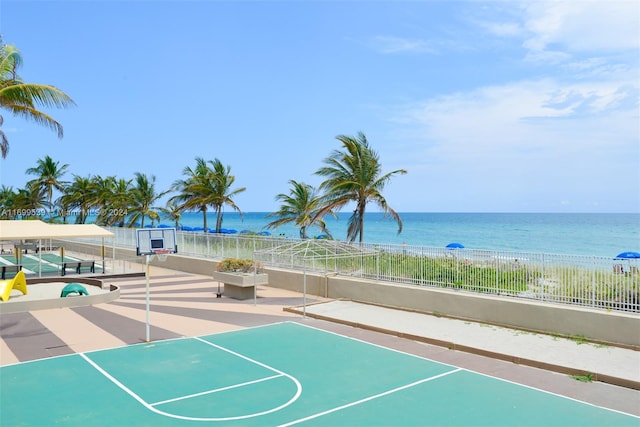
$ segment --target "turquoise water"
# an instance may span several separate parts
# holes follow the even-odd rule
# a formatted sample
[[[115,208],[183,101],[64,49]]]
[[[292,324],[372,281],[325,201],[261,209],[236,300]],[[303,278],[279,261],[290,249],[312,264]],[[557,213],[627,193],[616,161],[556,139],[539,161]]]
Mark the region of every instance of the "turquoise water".
[[[554,253],[563,254],[613,256],[625,251],[640,251],[640,214],[590,214],[524,213],[401,213],[403,231],[398,236],[396,223],[383,217],[382,213],[367,213],[365,218],[364,241],[370,243],[386,243],[442,247],[452,242],[462,243],[466,248]],[[265,218],[266,212],[244,213],[243,219],[236,213],[225,213],[222,228],[239,231],[246,230],[261,232],[270,220]],[[349,213],[342,213],[337,220],[330,217],[326,218],[328,228],[336,239],[345,240]],[[202,227],[202,213],[190,212],[182,215],[181,225],[193,227]],[[271,234],[294,238],[299,236],[298,229],[288,224],[275,230],[269,230]],[[208,227],[215,227],[215,217],[211,212],[208,216]],[[320,235],[320,230],[315,228],[308,231],[309,236]],[[173,225],[166,221],[161,222],[167,225]]]

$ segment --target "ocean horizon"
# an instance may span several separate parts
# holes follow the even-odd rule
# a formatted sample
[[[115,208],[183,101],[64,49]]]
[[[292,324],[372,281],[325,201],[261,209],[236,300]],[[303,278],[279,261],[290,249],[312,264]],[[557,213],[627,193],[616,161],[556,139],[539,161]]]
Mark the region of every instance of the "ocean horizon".
[[[443,247],[452,242],[461,243],[465,248],[550,253],[576,255],[613,256],[626,251],[640,251],[640,214],[632,213],[414,213],[400,213],[404,229],[398,235],[396,222],[378,212],[365,213],[364,238],[365,243],[388,244],[404,244],[414,246]],[[270,235],[291,238],[299,238],[299,229],[290,224],[269,230],[265,228],[272,218],[266,218],[267,212],[246,212],[242,217],[237,213],[224,213],[222,227],[226,231],[232,233],[268,231]],[[338,219],[329,216],[325,217],[328,230],[336,240],[345,241],[348,221],[350,213],[338,213]],[[179,226],[189,228],[203,227],[203,215],[198,212],[185,212],[181,218]],[[215,229],[216,218],[215,213],[207,212],[207,228]],[[308,237],[316,237],[323,233],[316,227],[311,227],[308,231]],[[154,225],[174,226],[166,217]],[[152,223],[146,218],[145,227]]]

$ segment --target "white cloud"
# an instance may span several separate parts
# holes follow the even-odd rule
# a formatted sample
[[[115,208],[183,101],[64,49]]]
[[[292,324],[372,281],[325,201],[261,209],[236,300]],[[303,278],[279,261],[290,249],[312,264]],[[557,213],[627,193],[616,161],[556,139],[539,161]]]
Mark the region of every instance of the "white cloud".
[[[557,50],[567,50],[573,52],[591,52],[601,50],[616,51],[640,48],[640,27],[639,23],[640,9],[640,3],[629,0],[582,0],[580,1],[546,1],[524,2],[523,9],[525,14],[523,26],[529,31],[530,35],[525,42],[525,47],[534,51]]]
[[[620,177],[637,177],[640,152],[638,141],[639,120],[637,113],[637,100],[621,109],[621,97],[630,96],[626,86],[607,83],[562,84],[550,79],[483,87],[469,92],[453,94],[402,107],[395,117],[402,125],[413,129],[413,138],[423,149],[404,154],[415,163],[407,166],[410,172],[420,174],[427,186],[435,182],[433,190],[443,193],[443,197],[461,198],[482,206],[494,207],[519,205],[537,209],[553,209],[558,200],[570,200],[573,210],[608,209],[634,209],[638,204],[640,185],[637,181],[622,187],[618,185]],[[612,192],[625,208],[609,206]]]
[[[385,54],[389,54],[409,52],[422,53],[435,53],[436,51],[430,43],[425,40],[417,39],[413,39],[391,36],[377,36],[372,38],[371,44],[374,49]]]
[[[508,37],[517,36],[522,34],[522,28],[520,24],[512,22],[501,23],[491,22],[479,22],[478,24],[485,28],[489,33],[499,36],[504,37]]]
[[[555,1],[530,1],[507,3],[498,3],[499,7],[489,9],[491,14],[484,10],[478,12],[483,17],[470,20],[491,35],[510,39],[521,40],[524,56],[527,61],[539,64],[572,66],[587,71],[589,65],[596,67],[601,65],[602,57],[608,57],[620,60],[617,55],[623,52],[634,51],[633,62],[637,64],[640,45],[640,2],[632,0],[597,0]]]

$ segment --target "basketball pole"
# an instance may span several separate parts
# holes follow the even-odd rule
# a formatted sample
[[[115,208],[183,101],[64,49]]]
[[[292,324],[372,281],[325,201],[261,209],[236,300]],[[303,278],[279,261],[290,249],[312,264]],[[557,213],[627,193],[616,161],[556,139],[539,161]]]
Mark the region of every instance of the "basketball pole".
[[[146,279],[146,343],[150,342],[150,282],[149,278],[150,274],[150,255],[145,255],[146,259],[146,275],[145,273]]]
[[[146,343],[150,342],[150,262],[157,258],[161,261],[165,261],[167,253],[177,253],[176,236],[176,228],[145,228],[143,229],[136,229],[136,256],[144,255],[146,269],[145,273],[146,291]],[[168,242],[164,241],[168,238]]]

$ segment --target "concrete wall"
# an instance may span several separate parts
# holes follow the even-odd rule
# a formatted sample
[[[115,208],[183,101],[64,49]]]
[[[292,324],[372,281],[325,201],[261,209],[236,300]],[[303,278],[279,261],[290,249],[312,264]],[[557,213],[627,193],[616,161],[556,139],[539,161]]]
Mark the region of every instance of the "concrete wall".
[[[306,273],[306,290],[308,294],[337,299],[345,299],[397,308],[465,319],[538,332],[578,337],[601,342],[640,348],[640,315],[614,311],[608,311],[499,296],[478,294],[454,290],[379,282],[333,275],[328,276]],[[153,265],[183,271],[211,276],[217,264],[216,260],[192,258],[177,254],[171,256],[163,263],[154,260]],[[270,286],[303,293],[304,272],[267,268]],[[87,253],[99,253],[99,248],[78,247],[73,250],[82,250]],[[135,251],[118,249],[119,253],[135,257]],[[144,262],[144,258],[140,256],[140,262]]]
[[[91,278],[78,276],[71,278],[56,278],[54,282],[73,283],[80,283],[84,285],[97,287],[109,291],[101,293],[63,298],[31,299],[12,301],[8,303],[0,304],[0,314],[5,314],[47,309],[79,307],[110,302],[116,300],[120,297],[120,288],[112,284],[104,284],[102,280]],[[53,282],[51,278],[37,278],[35,279],[27,279],[27,285],[46,284]],[[30,288],[27,288],[28,293]]]

